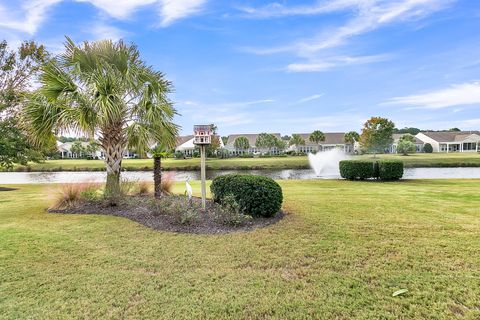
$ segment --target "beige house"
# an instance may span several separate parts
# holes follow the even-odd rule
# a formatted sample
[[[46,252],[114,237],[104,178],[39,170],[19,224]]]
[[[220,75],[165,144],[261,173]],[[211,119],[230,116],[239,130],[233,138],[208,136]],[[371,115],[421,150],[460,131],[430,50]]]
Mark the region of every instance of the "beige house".
[[[194,143],[194,135],[188,135],[184,136],[181,136],[177,137],[175,149],[175,152],[181,152],[187,157],[192,157],[195,151],[196,147]],[[218,137],[220,144],[220,148],[224,148],[224,145],[222,140],[218,135]]]
[[[224,149],[228,150],[232,154],[236,155],[245,154],[259,154],[268,152],[268,150],[263,148],[257,148],[255,144],[259,134],[233,134],[228,136],[228,139]],[[235,147],[235,140],[240,137],[244,137],[248,139],[250,147],[248,150],[240,150]],[[269,151],[274,154],[278,154],[284,150],[279,150],[274,148]],[[272,133],[276,138],[281,139],[280,133]]]
[[[425,144],[427,143],[431,144],[434,152],[443,152],[447,153],[452,152],[476,152],[480,151],[480,131],[446,131],[442,132],[420,132],[415,136]]]
[[[311,134],[309,133],[301,133],[299,134],[305,142],[305,145],[301,145],[297,146],[296,145],[290,146],[289,150],[300,152],[308,153],[320,151],[327,151],[336,148],[343,150],[346,153],[353,153],[355,149],[351,143],[346,143],[344,139],[345,133],[341,132],[334,132],[330,133],[324,133],[325,137],[325,141],[319,143],[311,142],[309,138]]]

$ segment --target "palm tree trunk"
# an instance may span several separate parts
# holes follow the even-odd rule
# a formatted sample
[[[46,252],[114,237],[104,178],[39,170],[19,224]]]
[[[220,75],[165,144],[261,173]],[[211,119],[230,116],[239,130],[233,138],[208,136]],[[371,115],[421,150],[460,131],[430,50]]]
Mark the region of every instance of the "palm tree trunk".
[[[105,187],[105,196],[111,200],[111,204],[115,204],[121,195],[120,180],[121,168],[125,143],[125,138],[123,137],[121,125],[108,127],[108,130],[103,131],[103,134],[100,140],[104,149],[105,155],[105,163],[107,174],[107,179]]]
[[[154,197],[158,199],[161,197],[162,190],[161,189],[162,174],[161,167],[161,157],[154,157],[154,170],[153,168],[154,174]]]

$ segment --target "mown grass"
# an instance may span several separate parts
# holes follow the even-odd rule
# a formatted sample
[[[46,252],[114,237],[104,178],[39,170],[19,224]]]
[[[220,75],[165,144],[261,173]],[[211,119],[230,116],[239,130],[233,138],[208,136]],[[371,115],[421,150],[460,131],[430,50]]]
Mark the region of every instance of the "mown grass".
[[[214,170],[222,170],[279,169],[302,169],[309,168],[307,157],[273,157],[271,158],[241,158],[219,159],[207,159],[207,169]],[[380,159],[398,159],[404,162],[406,167],[476,167],[480,166],[480,154],[476,153],[439,153],[435,154],[416,154],[405,156],[395,154],[391,155],[376,155]],[[82,160],[73,159],[71,160],[49,160],[42,163],[32,163],[27,166],[17,166],[14,170],[21,171],[88,171],[105,170],[105,166],[102,160]],[[165,159],[161,161],[165,170],[199,170],[200,159]],[[153,167],[153,160],[149,159],[125,159],[123,162],[123,168],[130,171],[136,171],[141,170],[150,171]],[[353,158],[360,159],[364,158],[369,159],[373,158],[371,154],[362,156],[353,156]]]
[[[449,319],[456,317],[477,320],[480,316],[480,180],[417,180],[388,183],[333,181],[281,181],[285,196],[284,208],[291,213],[275,225],[251,232],[216,236],[180,234],[154,231],[126,219],[110,216],[49,214],[45,212],[53,186],[37,185],[18,185],[18,190],[0,192],[0,319],[38,318],[43,319],[73,318],[132,319],[253,319],[266,318],[289,319],[412,319],[416,318]],[[404,296],[392,297],[392,292],[404,288],[410,290]],[[183,192],[183,182],[175,186],[176,192]],[[198,183],[193,182],[194,190],[199,191]]]

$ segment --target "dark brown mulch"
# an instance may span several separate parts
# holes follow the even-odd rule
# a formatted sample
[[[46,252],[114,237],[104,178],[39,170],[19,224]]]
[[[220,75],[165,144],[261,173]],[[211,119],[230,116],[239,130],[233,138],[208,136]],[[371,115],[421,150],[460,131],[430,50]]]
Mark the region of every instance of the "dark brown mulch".
[[[205,212],[201,212],[196,220],[190,223],[186,224],[179,223],[177,219],[171,214],[165,214],[159,213],[151,207],[152,199],[148,197],[136,196],[131,196],[128,201],[124,201],[120,204],[116,206],[110,206],[101,202],[82,202],[70,208],[61,210],[47,210],[52,213],[73,214],[99,214],[124,217],[153,229],[181,233],[204,234],[225,234],[235,232],[243,232],[265,227],[276,223],[284,217],[285,213],[281,211],[271,218],[255,218],[245,222],[241,226],[236,226],[220,223],[214,218],[213,211],[213,206],[219,206],[211,200],[207,201],[207,207]],[[194,198],[193,200],[199,207],[200,199]]]
[[[0,187],[0,191],[13,191],[18,189],[15,188],[10,188],[4,187]]]

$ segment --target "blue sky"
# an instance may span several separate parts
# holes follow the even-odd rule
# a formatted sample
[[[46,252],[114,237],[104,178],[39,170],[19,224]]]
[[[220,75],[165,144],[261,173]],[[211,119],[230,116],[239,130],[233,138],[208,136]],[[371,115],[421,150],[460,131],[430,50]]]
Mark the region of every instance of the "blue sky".
[[[221,134],[269,131],[289,134],[293,132],[360,130],[362,123],[371,116],[384,116],[393,120],[398,127],[413,126],[425,129],[442,129],[457,127],[467,130],[480,129],[480,2],[475,0],[325,0],[291,1],[167,0],[52,0],[10,1],[0,0],[0,35],[14,45],[23,40],[32,39],[45,44],[52,52],[61,52],[65,34],[78,41],[106,38],[123,39],[138,45],[144,60],[163,72],[174,83],[175,91],[171,97],[181,115],[176,121],[183,127],[182,133],[190,133],[194,123],[217,123]]]

